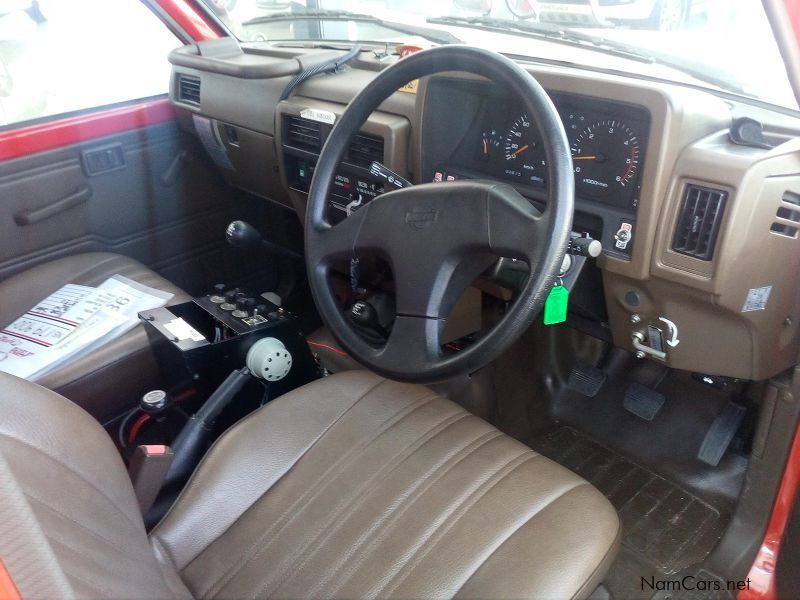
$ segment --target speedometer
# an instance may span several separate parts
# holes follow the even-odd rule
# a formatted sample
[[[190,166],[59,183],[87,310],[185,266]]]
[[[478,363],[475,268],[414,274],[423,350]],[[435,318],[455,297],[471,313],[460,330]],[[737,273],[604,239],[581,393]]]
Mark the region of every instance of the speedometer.
[[[634,131],[622,121],[615,119],[607,119],[593,123],[578,133],[572,142],[571,151],[575,174],[576,193],[592,196],[609,196],[633,183],[638,172],[640,152],[639,142]]]
[[[506,136],[503,147],[504,151],[504,175],[522,180],[528,184],[540,186],[545,184],[546,165],[544,148],[534,126],[524,113],[512,123]]]

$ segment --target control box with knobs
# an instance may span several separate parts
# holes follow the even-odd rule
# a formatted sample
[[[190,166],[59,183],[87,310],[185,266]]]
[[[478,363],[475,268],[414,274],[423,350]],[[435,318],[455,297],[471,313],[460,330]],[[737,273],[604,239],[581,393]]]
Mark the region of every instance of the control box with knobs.
[[[164,389],[171,390],[191,386],[200,395],[213,391],[231,371],[246,364],[255,376],[270,382],[270,396],[275,397],[319,377],[319,370],[310,351],[298,320],[287,310],[248,290],[219,284],[208,294],[187,302],[140,313],[161,369]]]

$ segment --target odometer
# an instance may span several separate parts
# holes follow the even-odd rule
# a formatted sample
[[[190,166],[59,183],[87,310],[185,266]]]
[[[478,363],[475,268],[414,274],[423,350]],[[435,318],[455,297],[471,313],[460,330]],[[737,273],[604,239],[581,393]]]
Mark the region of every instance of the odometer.
[[[633,183],[638,172],[640,152],[639,142],[634,131],[622,121],[615,119],[608,119],[593,123],[579,132],[572,142],[571,150],[575,175],[576,193],[584,195],[602,197],[613,195]]]
[[[519,179],[530,185],[542,186],[545,182],[546,164],[543,146],[535,129],[527,115],[523,114],[512,123],[506,136],[503,147],[504,153],[504,176]]]

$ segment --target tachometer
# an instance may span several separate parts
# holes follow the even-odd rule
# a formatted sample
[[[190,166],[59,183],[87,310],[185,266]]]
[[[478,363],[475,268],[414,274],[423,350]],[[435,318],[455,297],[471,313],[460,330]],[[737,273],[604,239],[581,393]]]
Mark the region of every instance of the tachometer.
[[[622,121],[615,119],[608,119],[593,123],[584,129],[574,138],[571,149],[575,175],[576,193],[592,196],[608,196],[634,182],[639,166],[640,147],[638,139],[634,131]]]
[[[522,180],[526,183],[540,186],[545,184],[546,166],[544,148],[534,127],[527,115],[523,114],[513,122],[505,138],[504,151],[505,164],[504,175]]]

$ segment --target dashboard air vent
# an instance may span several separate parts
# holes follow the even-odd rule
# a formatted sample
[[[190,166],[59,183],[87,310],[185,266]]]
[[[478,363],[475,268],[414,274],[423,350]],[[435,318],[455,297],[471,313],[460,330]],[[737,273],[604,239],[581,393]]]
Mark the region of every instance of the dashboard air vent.
[[[706,261],[710,261],[713,257],[716,241],[721,225],[724,209],[728,194],[724,191],[692,184],[688,184],[685,189],[682,203],[673,240],[672,247],[676,252]]]
[[[201,85],[200,78],[186,75],[178,75],[178,101],[200,106],[200,95]]]
[[[287,119],[285,143],[290,146],[317,153],[321,152],[322,142],[322,138],[321,123],[296,116],[289,116]]]
[[[361,166],[369,167],[373,161],[383,162],[384,158],[384,142],[381,137],[364,134],[356,134],[353,137],[347,152],[347,159],[352,163]]]
[[[783,204],[778,207],[776,214],[777,221],[770,226],[770,231],[779,235],[791,238],[797,238],[800,224],[800,194],[795,193],[787,190],[783,195],[782,200]],[[786,221],[796,224],[797,226],[792,225]]]

